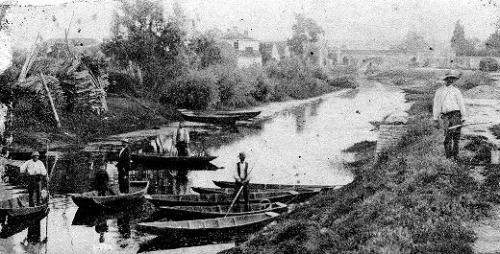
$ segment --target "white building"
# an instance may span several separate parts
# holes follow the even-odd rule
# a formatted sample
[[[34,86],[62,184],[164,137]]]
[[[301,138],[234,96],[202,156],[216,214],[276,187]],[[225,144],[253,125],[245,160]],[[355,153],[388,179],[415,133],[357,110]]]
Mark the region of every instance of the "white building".
[[[247,67],[255,64],[258,65],[262,65],[262,59],[261,55],[259,51],[259,41],[248,36],[248,30],[241,34],[238,30],[236,26],[231,29],[228,29],[227,33],[222,36],[222,40],[228,43],[233,46],[237,53],[238,57],[237,61],[238,67]]]

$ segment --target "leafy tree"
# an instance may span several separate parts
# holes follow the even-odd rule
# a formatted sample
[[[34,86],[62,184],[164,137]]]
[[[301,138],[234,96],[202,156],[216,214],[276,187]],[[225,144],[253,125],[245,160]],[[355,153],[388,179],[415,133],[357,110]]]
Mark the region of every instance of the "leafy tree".
[[[487,49],[491,51],[496,54],[500,54],[500,17],[495,24],[496,27],[495,32],[489,36],[485,43]]]
[[[475,55],[476,50],[474,46],[474,42],[466,39],[465,34],[464,26],[460,23],[460,20],[458,20],[455,25],[455,29],[454,29],[452,38],[451,39],[451,46],[455,51],[458,55]]]
[[[291,39],[287,42],[290,47],[291,51],[298,55],[302,56],[304,52],[304,47],[306,43],[311,42],[316,42],[319,40],[320,36],[324,31],[321,26],[319,26],[312,18],[308,18],[301,14],[296,14],[295,17],[296,23],[292,27],[293,35]]]
[[[142,92],[151,97],[156,96],[162,89],[165,84],[179,76],[185,71],[186,64],[182,54],[184,47],[184,33],[179,26],[178,22],[174,19],[166,21],[163,15],[163,9],[161,5],[158,1],[153,2],[149,0],[120,0],[120,12],[115,12],[113,21],[112,32],[113,36],[112,40],[103,45],[103,51],[110,56],[122,67],[128,68],[132,65],[138,67],[144,75],[144,87],[142,87]]]
[[[207,33],[194,39],[191,44],[190,47],[197,55],[199,58],[199,68],[203,69],[208,67],[212,65],[224,65],[227,69],[227,67],[232,68],[236,67],[237,63],[237,54],[233,47],[229,44],[225,42],[218,42],[211,34],[207,34]]]
[[[413,31],[409,31],[402,42],[394,47],[394,49],[406,52],[411,51],[419,51],[432,50],[432,46],[431,48],[428,43],[425,41],[424,37],[419,34],[418,33]]]

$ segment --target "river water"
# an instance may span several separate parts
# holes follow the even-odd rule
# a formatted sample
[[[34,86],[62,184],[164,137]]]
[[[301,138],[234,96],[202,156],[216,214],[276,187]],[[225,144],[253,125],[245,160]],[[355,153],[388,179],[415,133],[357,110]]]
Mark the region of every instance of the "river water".
[[[407,109],[402,92],[395,88],[374,81],[360,80],[360,87],[354,91],[345,91],[331,94],[302,103],[294,102],[292,107],[281,104],[284,109],[274,112],[270,118],[261,122],[259,128],[249,127],[239,127],[239,133],[219,132],[215,135],[205,134],[198,137],[204,139],[207,152],[219,157],[212,163],[224,169],[205,171],[189,171],[182,180],[177,182],[173,192],[178,193],[189,192],[189,186],[200,186],[213,187],[212,180],[232,180],[238,152],[245,152],[250,165],[252,181],[265,183],[337,185],[349,183],[353,177],[351,173],[343,167],[343,162],[353,160],[353,155],[341,152],[355,143],[366,140],[376,140],[377,133],[372,131],[371,121],[378,121],[390,112]],[[134,224],[147,216],[150,209],[147,204],[135,211],[130,211],[109,215],[90,215],[78,210],[69,197],[62,196],[51,199],[50,212],[47,218],[34,222],[29,228],[11,236],[0,239],[0,253],[133,253],[158,249],[163,253],[213,253],[234,246],[235,239],[225,239],[221,242],[212,240],[178,242],[167,238],[159,238],[134,231]],[[266,108],[273,108],[277,104],[272,104]],[[192,244],[201,246],[186,248]]]

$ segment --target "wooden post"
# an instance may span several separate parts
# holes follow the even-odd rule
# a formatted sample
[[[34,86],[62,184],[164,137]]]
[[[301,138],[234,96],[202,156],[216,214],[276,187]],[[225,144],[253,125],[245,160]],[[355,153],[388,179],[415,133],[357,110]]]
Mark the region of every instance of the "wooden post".
[[[40,73],[41,81],[46,92],[49,100],[50,105],[54,115],[54,117],[57,123],[57,128],[59,128],[60,129],[62,127],[60,122],[58,114],[56,110],[54,102],[49,89],[45,81],[45,79],[42,73]]]

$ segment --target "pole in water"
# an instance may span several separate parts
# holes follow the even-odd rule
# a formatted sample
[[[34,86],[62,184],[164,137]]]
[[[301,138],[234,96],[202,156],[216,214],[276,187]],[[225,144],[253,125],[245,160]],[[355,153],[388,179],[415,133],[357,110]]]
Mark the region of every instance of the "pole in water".
[[[240,194],[243,189],[244,186],[242,185],[238,191],[229,208],[224,217],[224,218],[227,217],[227,216],[230,212],[235,203],[238,198]]]

